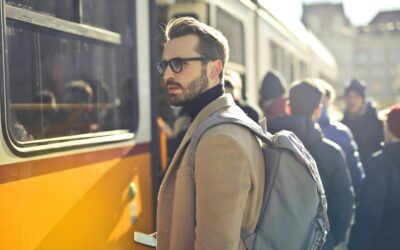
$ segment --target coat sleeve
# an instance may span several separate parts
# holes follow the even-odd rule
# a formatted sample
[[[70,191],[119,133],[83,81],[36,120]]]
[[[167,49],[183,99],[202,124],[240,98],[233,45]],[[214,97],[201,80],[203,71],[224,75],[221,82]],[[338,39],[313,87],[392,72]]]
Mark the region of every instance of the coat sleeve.
[[[210,249],[229,250],[238,248],[240,239],[240,231],[249,190],[251,189],[249,160],[239,142],[227,135],[214,134],[211,136],[205,136],[200,142],[196,150],[195,169],[196,203],[195,250]]]
[[[336,151],[337,155],[332,160],[336,166],[335,165],[334,171],[330,179],[330,192],[327,196],[328,200],[328,214],[331,226],[331,230],[334,237],[335,245],[337,245],[344,240],[347,232],[348,231],[353,214],[354,200],[354,196],[349,172],[343,155],[341,151]]]
[[[381,147],[382,142],[384,142],[384,129],[383,122],[376,117],[376,122],[375,120],[376,126],[375,130],[374,128],[375,133],[373,133],[375,136],[375,141],[377,145],[377,147],[378,151]]]
[[[368,249],[368,245],[379,226],[382,217],[387,190],[387,184],[384,174],[375,161],[368,161],[366,168],[366,176],[360,195],[360,202],[356,211],[355,222],[351,231],[349,243],[349,249],[354,250]]]
[[[344,131],[348,137],[348,142],[347,147],[343,148],[344,152],[346,156],[347,163],[349,168],[353,186],[355,193],[356,200],[358,201],[358,197],[362,184],[363,180],[365,176],[364,168],[361,161],[359,157],[358,147],[356,143],[353,138],[352,132],[348,129]]]

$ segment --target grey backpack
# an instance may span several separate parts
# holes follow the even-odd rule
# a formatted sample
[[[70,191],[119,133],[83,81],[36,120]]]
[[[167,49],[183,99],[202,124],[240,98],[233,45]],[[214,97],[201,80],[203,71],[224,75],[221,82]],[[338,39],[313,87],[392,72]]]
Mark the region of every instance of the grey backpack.
[[[245,229],[241,228],[241,238],[248,250],[274,249],[279,250],[310,249],[322,249],[329,229],[329,223],[327,213],[327,201],[315,161],[300,141],[292,132],[284,131],[272,135],[259,125],[249,119],[245,119],[241,116],[228,112],[212,115],[199,126],[192,136],[190,157],[191,165],[194,166],[194,153],[200,138],[207,129],[222,123],[232,123],[247,128],[263,142],[263,151],[265,162],[265,187],[262,206],[255,232],[249,232]]]

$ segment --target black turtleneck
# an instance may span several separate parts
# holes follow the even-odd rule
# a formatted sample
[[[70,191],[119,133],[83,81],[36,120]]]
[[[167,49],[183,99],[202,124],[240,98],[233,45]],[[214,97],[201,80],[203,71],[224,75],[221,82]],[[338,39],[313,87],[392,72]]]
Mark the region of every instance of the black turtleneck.
[[[217,84],[217,85],[209,89],[200,95],[189,101],[185,103],[182,107],[185,112],[190,116],[191,120],[192,121],[193,121],[200,111],[206,106],[210,103],[215,100],[219,97],[224,93],[223,85],[221,84]]]

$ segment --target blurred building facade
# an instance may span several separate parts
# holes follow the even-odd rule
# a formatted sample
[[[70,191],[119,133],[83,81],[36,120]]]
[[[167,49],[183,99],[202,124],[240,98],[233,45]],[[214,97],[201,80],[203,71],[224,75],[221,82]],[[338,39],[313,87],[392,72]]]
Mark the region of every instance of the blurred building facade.
[[[320,39],[336,58],[339,68],[338,82],[334,84],[340,96],[344,86],[351,78],[356,77],[366,80],[368,86],[367,90],[369,95],[373,97],[381,106],[385,106],[400,100],[400,10],[394,11],[384,11],[380,12],[372,19],[368,25],[360,27],[353,26],[345,14],[342,4],[322,3],[316,4],[303,4],[303,10],[302,23],[308,28]]]

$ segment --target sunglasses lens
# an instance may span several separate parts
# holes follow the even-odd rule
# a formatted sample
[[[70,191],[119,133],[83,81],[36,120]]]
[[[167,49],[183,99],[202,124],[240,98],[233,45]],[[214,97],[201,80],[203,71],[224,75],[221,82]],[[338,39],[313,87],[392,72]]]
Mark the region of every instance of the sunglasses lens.
[[[164,74],[166,68],[166,64],[168,64],[164,61],[159,61],[161,62],[158,62],[156,66],[157,66],[158,73],[161,75]]]
[[[182,69],[182,60],[180,58],[177,58],[170,60],[170,66],[173,72],[174,71],[175,73],[179,73]]]

